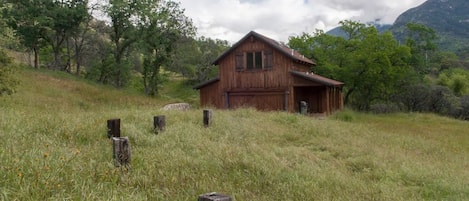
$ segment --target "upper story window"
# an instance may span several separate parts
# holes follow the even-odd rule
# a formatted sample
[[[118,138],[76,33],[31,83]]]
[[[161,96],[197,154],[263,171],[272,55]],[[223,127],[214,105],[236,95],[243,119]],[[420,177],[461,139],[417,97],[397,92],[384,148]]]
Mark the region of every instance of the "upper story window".
[[[239,52],[235,54],[235,66],[237,71],[248,70],[253,70],[272,69],[273,65],[273,51],[271,50],[266,50],[264,51],[244,52]]]
[[[255,69],[262,69],[262,52],[247,52],[246,55],[246,67],[248,70]]]

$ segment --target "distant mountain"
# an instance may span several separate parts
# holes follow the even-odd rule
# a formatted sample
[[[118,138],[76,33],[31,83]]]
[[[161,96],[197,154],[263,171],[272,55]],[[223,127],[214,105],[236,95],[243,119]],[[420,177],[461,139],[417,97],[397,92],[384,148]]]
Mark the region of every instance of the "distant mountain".
[[[347,37],[345,33],[340,26],[326,32],[326,34],[332,35],[332,36]],[[378,31],[378,32],[382,33],[381,32],[387,31],[393,26],[389,24],[381,24],[373,22],[371,22],[367,24],[371,24],[375,26]]]
[[[391,30],[396,38],[403,41],[406,36],[405,29],[406,24],[410,22],[423,24],[435,30],[439,37],[438,43],[441,49],[445,50],[454,51],[469,47],[469,0],[429,0],[419,6],[408,10],[399,16],[391,28]]]
[[[462,54],[469,54],[469,0],[428,0],[417,7],[408,10],[400,15],[396,20],[393,25],[384,25],[374,22],[372,22],[379,31],[382,32],[390,30],[398,41],[404,42],[407,35],[405,32],[407,23],[416,23],[423,24],[435,30],[439,38],[437,43],[442,50],[455,52]],[[346,36],[341,27],[337,27],[325,33],[335,36],[346,37]]]

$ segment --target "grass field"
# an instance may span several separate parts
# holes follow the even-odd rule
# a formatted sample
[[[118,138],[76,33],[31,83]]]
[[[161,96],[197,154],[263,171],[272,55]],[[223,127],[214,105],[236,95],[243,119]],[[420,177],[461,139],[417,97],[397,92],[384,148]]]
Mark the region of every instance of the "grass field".
[[[188,111],[160,111],[164,104],[181,100],[172,96],[171,90],[163,89],[166,94],[159,98],[148,98],[136,94],[96,85],[62,73],[21,69],[20,74],[21,84],[14,96],[0,97],[0,200],[197,200],[198,195],[214,191],[230,195],[236,200],[469,200],[469,122],[428,114],[405,114],[375,115],[359,113],[347,110],[322,120],[283,112],[264,113],[249,109],[226,111],[214,110],[214,123],[208,128],[202,127],[202,108]],[[106,119],[121,118],[122,136],[128,136],[131,143],[132,160],[130,171],[123,171],[113,166],[111,141],[106,137]],[[153,134],[152,123],[154,115],[166,115],[166,131],[158,135]],[[171,83],[173,87],[179,84]]]

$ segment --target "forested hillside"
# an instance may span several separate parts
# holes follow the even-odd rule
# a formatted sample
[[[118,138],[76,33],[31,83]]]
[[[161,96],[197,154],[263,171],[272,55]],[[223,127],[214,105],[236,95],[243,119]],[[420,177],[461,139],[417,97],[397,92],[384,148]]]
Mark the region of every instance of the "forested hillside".
[[[469,55],[469,1],[465,0],[428,0],[420,6],[410,9],[399,16],[396,20],[391,29],[393,33],[399,40],[404,41],[408,32],[404,29],[409,22],[422,24],[434,30],[437,34],[438,38],[436,41],[439,47],[444,50],[455,52],[459,54],[464,54],[467,58]]]
[[[26,64],[34,67],[67,72],[107,85],[112,85],[118,88],[132,87],[152,96],[156,95],[162,83],[168,80],[168,72],[174,72],[193,82],[205,81],[216,74],[217,69],[212,67],[211,62],[228,47],[228,42],[216,39],[195,37],[196,29],[193,25],[191,19],[187,18],[177,2],[169,1],[158,1],[154,0],[136,1],[127,1],[123,0],[111,1],[107,5],[100,1],[79,0],[75,1],[55,1],[1,0],[2,16],[0,22],[2,33],[0,46],[18,52],[26,52],[30,54]]]

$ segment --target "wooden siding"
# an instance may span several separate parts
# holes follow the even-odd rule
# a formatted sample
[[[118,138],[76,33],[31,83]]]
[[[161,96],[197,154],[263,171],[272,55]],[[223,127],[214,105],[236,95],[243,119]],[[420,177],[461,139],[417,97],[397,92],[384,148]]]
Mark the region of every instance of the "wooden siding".
[[[201,106],[208,107],[223,108],[223,101],[224,99],[223,94],[220,90],[220,81],[213,83],[201,88],[200,89],[200,100]]]
[[[259,110],[265,111],[284,110],[285,108],[285,92],[273,91],[267,91],[263,92],[236,92],[228,93],[229,106],[230,108],[253,107]]]
[[[311,67],[298,63],[292,62],[292,60],[273,48],[268,44],[254,38],[251,40],[247,40],[245,43],[241,44],[221,61],[219,62],[220,74],[221,80],[222,90],[229,91],[235,89],[257,89],[282,88],[287,91],[291,83],[291,76],[288,76],[288,71],[292,69],[296,70],[309,71]],[[264,69],[247,70],[247,69],[242,70],[236,69],[236,55],[238,55],[242,52],[255,52],[258,51],[272,51],[273,55],[273,67],[266,67],[264,61]]]

